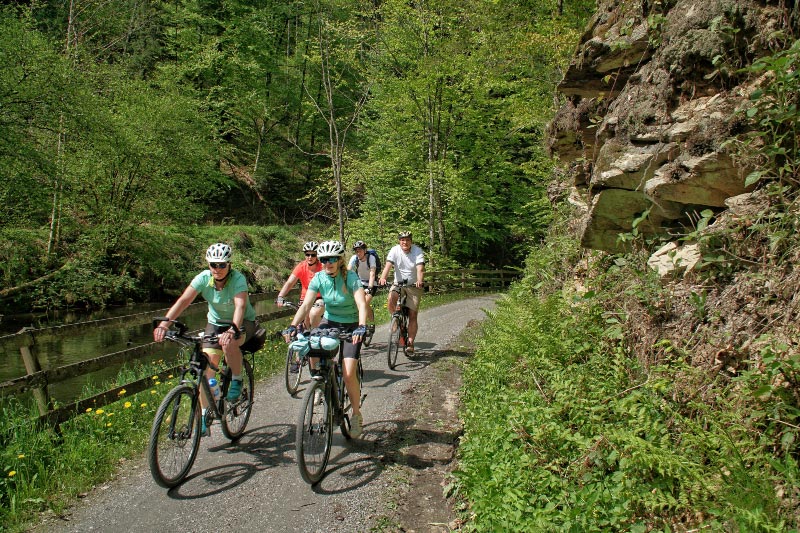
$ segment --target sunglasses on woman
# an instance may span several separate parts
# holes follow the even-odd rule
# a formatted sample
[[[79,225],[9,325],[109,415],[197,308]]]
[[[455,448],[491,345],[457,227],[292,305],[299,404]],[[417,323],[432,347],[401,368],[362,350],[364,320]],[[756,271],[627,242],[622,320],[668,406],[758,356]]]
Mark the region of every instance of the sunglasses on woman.
[[[214,269],[222,269],[226,268],[228,264],[227,262],[222,262],[218,263],[214,262],[210,262],[212,263],[209,263],[209,266]]]
[[[339,257],[327,257],[323,258],[320,258],[319,261],[324,264],[331,264],[337,262],[339,259]]]

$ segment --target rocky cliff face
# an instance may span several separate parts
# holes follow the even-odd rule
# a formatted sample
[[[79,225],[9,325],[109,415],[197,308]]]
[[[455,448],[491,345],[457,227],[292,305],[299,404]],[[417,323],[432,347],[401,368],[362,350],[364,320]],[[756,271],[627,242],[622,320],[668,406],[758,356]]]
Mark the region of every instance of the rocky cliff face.
[[[727,141],[742,133],[749,96],[757,82],[740,73],[742,68],[771,52],[773,32],[785,26],[787,14],[783,2],[757,2],[745,0],[650,0],[628,1],[619,0],[602,3],[586,31],[559,89],[568,99],[550,126],[549,147],[570,168],[571,202],[581,209],[583,247],[615,252],[626,248],[618,234],[631,232],[635,220],[637,231],[646,234],[679,233],[692,226],[701,210],[726,211],[730,199],[750,192],[744,181],[751,169],[752,158],[740,157]]]

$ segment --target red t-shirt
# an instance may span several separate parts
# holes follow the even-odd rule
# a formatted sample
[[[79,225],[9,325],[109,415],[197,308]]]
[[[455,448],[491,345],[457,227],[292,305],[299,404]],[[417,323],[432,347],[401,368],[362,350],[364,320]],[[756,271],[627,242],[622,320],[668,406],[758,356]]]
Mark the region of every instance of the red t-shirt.
[[[308,286],[311,280],[316,273],[322,270],[322,264],[318,261],[312,266],[308,265],[307,261],[303,261],[297,265],[292,272],[292,275],[299,279],[302,288],[301,291],[300,299],[304,301]]]

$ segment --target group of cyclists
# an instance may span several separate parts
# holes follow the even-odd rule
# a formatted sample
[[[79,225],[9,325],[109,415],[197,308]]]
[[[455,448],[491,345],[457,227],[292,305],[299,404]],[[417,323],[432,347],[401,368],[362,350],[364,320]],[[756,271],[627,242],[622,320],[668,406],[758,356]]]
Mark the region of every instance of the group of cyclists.
[[[386,304],[390,313],[395,312],[400,292],[398,284],[405,280],[406,304],[409,309],[408,342],[405,353],[414,354],[414,339],[418,330],[417,319],[425,272],[425,258],[421,247],[414,245],[411,231],[403,231],[398,234],[398,243],[387,252],[385,265],[379,274],[377,255],[370,253],[365,241],[356,241],[352,248],[354,255],[345,263],[345,247],[340,241],[306,242],[302,248],[306,258],[296,266],[278,294],[276,301],[277,306],[287,305],[286,296],[299,282],[301,286],[299,306],[289,326],[283,333],[285,340],[291,342],[302,327],[308,330],[334,328],[352,332],[352,339],[345,342],[342,366],[345,385],[352,407],[350,435],[356,438],[362,434],[363,418],[360,404],[361,392],[357,374],[362,342],[370,327],[374,332],[374,319],[371,302],[379,287],[385,287],[390,270],[394,269],[394,281]],[[229,401],[235,401],[241,393],[242,344],[256,331],[256,313],[249,300],[246,280],[243,274],[231,268],[232,248],[224,243],[214,243],[207,249],[205,258],[209,267],[196,276],[165,315],[168,320],[159,324],[153,332],[155,342],[162,342],[171,320],[176,320],[200,293],[208,303],[206,335],[217,335],[217,343],[203,343],[204,351],[213,365],[217,367],[223,354],[232,372],[232,380],[226,396]],[[208,368],[206,378],[214,378],[214,369]],[[316,358],[311,358],[313,378]],[[206,408],[205,398],[201,398],[204,416]]]

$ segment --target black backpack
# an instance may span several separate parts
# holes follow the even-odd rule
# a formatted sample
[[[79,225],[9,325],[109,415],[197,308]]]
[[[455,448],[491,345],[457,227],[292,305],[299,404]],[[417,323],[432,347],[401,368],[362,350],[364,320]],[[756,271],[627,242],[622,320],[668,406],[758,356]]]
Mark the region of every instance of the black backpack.
[[[376,278],[380,276],[382,266],[381,265],[381,261],[379,255],[375,249],[367,249],[366,252],[367,257],[366,261],[368,265],[368,257],[371,256],[375,258],[376,270]]]

